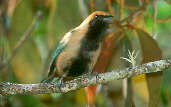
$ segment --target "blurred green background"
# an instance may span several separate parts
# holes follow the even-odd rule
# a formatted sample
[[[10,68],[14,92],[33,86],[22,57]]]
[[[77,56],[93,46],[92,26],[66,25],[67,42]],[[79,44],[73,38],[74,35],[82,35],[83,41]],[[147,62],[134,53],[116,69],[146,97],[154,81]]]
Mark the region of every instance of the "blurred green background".
[[[1,0],[0,3],[0,64],[4,66],[0,66],[0,81],[6,82],[29,83],[38,83],[47,76],[47,69],[51,54],[60,40],[66,32],[79,25],[91,12],[90,1],[94,1],[94,10],[98,10],[110,12],[107,4],[110,0],[50,0]],[[171,57],[171,1],[157,0],[153,0],[151,1],[147,1],[147,4],[145,4],[146,10],[143,11],[143,18],[140,16],[134,20],[138,21],[138,23],[132,23],[136,26],[144,29],[149,33],[158,44],[162,52],[163,58],[167,58]],[[51,94],[39,95],[20,95],[10,96],[4,97],[0,96],[0,106],[19,107],[84,107],[87,105],[86,100],[84,89],[81,89],[76,91],[70,92],[63,94]],[[122,80],[117,80],[103,85],[99,90],[96,97],[95,103],[96,107],[118,107],[123,106],[122,84]],[[167,107],[171,106],[171,70],[166,70],[163,74],[163,78],[159,106]],[[144,0],[125,0],[122,14],[122,19],[129,15],[141,6]],[[29,28],[33,28],[32,23],[36,26],[31,33],[21,45],[14,56],[7,65],[3,65],[12,55],[17,43],[23,35],[27,32]],[[113,53],[113,58],[119,58],[115,61],[112,61],[112,64],[118,63],[112,68],[115,69],[126,68],[121,65],[117,67],[120,63],[121,52],[119,50],[120,46],[118,45],[116,49],[118,53]],[[115,13],[116,19],[118,19],[121,5],[120,0],[111,0],[111,6]],[[133,46],[137,48],[134,40],[136,35],[135,32],[129,29],[126,34],[129,38],[133,38],[131,42]],[[140,91],[140,98],[142,102],[138,103],[138,105],[143,107],[143,102],[147,101],[147,96]],[[154,9],[155,5],[157,10],[157,22],[154,26]],[[36,15],[39,10],[42,14],[40,20],[36,20]],[[151,45],[149,42],[145,45]]]

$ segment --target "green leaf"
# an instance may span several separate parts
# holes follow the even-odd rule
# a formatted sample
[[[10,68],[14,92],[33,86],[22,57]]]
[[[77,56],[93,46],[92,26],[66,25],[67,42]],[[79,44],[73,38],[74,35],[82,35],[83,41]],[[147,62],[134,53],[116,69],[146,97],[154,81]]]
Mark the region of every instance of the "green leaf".
[[[160,48],[157,43],[152,37],[152,36],[143,30],[141,29],[136,29],[139,39],[141,47],[142,55],[143,59],[142,63],[152,62],[153,61],[160,60],[162,57],[162,53]],[[157,106],[159,101],[160,95],[160,91],[162,79],[162,72],[158,72],[156,73],[146,74],[147,84],[148,82],[149,98],[149,107],[153,107]]]

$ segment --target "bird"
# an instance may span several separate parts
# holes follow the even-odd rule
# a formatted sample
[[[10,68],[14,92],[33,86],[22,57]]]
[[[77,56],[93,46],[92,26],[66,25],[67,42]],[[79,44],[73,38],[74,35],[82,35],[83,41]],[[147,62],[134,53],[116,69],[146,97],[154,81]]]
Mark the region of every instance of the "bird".
[[[48,72],[48,77],[42,82],[49,82],[56,81],[55,77],[56,78],[62,82],[66,78],[74,78],[80,76],[84,74],[91,74],[100,54],[102,45],[102,42],[104,38],[104,36],[113,18],[114,17],[106,12],[100,11],[96,11],[92,13],[77,27],[76,27],[65,34],[64,36],[57,46],[57,47],[52,56],[49,67]]]

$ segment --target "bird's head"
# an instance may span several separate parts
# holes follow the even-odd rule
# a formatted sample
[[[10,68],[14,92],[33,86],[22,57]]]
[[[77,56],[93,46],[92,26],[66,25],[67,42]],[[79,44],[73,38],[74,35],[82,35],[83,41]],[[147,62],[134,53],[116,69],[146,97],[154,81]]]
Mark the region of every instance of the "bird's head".
[[[88,27],[93,27],[99,26],[103,25],[101,26],[107,25],[112,22],[113,16],[105,12],[99,11],[95,11],[97,12],[94,12],[87,17],[82,23],[80,26],[87,26],[88,24]]]

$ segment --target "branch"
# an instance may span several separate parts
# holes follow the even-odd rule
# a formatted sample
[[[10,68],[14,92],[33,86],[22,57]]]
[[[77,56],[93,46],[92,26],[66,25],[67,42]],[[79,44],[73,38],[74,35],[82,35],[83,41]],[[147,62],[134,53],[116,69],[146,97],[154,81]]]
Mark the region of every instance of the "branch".
[[[141,7],[135,11],[125,18],[120,21],[120,23],[126,22],[127,21],[131,18],[138,14],[142,11],[145,10],[145,7],[143,6]]]
[[[91,13],[94,12],[94,0],[90,0],[90,11]]]
[[[36,27],[36,26],[42,15],[42,12],[40,11],[38,11],[35,17],[35,21],[34,19],[31,24],[25,33],[24,33],[16,44],[12,53],[11,52],[11,57],[8,59],[11,60],[13,58],[18,50],[22,45],[28,37],[29,37]]]
[[[9,59],[6,59],[8,60],[3,63],[0,63],[0,68],[4,68],[4,67],[8,66],[8,65],[13,58],[16,54],[20,47],[24,44],[25,40],[27,40],[27,39],[34,30],[36,27],[36,26],[42,15],[42,12],[40,11],[38,11],[36,15],[34,20],[32,22],[28,29],[26,31],[21,37],[16,44],[13,51],[12,51],[11,55]]]
[[[171,21],[171,16],[167,17],[169,18],[161,19],[157,19],[157,22],[160,23],[165,23]]]
[[[10,82],[4,83],[0,83],[0,94],[5,95],[25,94],[36,94],[55,93],[65,93],[70,91],[75,90],[88,86],[97,84],[101,84],[109,82],[113,80],[116,80],[126,78],[130,78],[130,77],[146,73],[151,73],[161,71],[166,69],[171,68],[171,58],[163,60],[161,60],[144,64],[142,65],[131,68],[127,68],[123,70],[113,70],[113,71],[100,74],[96,75],[84,75],[80,77],[70,81],[68,81],[61,85],[61,87],[59,87],[59,84],[55,83],[44,83],[30,84],[26,84],[8,83]]]

